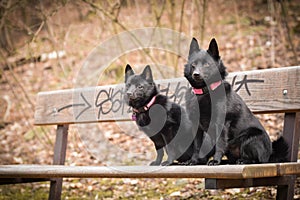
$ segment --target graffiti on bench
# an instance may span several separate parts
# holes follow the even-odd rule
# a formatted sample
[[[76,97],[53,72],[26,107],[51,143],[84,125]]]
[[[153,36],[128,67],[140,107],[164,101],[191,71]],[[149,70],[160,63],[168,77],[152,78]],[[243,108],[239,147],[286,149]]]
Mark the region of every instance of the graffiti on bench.
[[[234,89],[235,87],[233,86],[238,85],[238,86],[235,90],[235,92],[237,92],[244,86],[246,90],[248,95],[251,96],[251,94],[250,90],[248,86],[248,83],[264,83],[264,80],[256,79],[248,79],[246,74],[245,76],[244,74],[244,78],[240,81],[236,81],[237,75],[233,77],[232,82],[231,84]]]
[[[82,98],[84,102],[83,103],[79,103],[71,104],[64,106],[58,109],[57,112],[61,112],[62,110],[67,109],[71,107],[76,107],[81,106],[79,107],[84,107],[84,108],[75,118],[77,119],[87,110],[92,107],[90,103],[87,100],[81,92],[80,95]]]
[[[120,112],[122,116],[125,112],[127,113],[131,112],[130,108],[127,105],[124,100],[124,87],[116,89],[117,88],[101,89],[96,96],[95,105],[96,108],[98,108],[98,114],[97,116],[99,120],[101,117],[101,115],[105,115],[111,112],[114,113],[118,113]],[[179,104],[182,104],[184,101],[184,95],[188,88],[188,85],[183,85],[183,82],[177,82],[175,89],[176,90],[172,89],[171,84],[173,83],[167,83],[167,87],[163,88],[160,84],[156,84],[161,94],[168,96],[170,100]]]
[[[98,112],[97,113],[97,119],[100,119],[102,115],[107,115],[110,113],[118,113],[122,114],[131,112],[131,109],[127,105],[124,100],[124,87],[112,87],[108,88],[102,89],[96,92],[96,97],[93,101],[86,98],[82,92],[80,94],[82,101],[78,103],[69,104],[58,109],[57,112],[60,112],[66,109],[73,107],[82,107],[82,110],[76,114],[75,118],[77,119],[81,116],[88,110],[94,106]],[[170,82],[163,85],[157,83],[157,86],[161,94],[168,96],[169,99],[174,102],[182,105],[184,102],[184,98],[185,94],[189,87],[189,84],[186,82],[177,82],[174,88],[174,82]],[[251,96],[251,90],[249,86],[250,83],[264,83],[264,80],[258,79],[248,79],[247,75],[240,76],[239,78],[236,74],[232,79],[232,83],[233,89],[237,92],[244,88],[249,96]]]

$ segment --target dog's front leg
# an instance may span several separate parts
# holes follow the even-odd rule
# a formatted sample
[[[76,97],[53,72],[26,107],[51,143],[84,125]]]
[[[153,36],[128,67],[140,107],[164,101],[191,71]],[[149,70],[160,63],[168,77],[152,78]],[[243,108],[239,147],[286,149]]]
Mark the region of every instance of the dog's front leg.
[[[171,133],[175,130],[170,129],[168,133],[169,134],[162,134],[162,138],[163,138],[165,145],[166,143],[165,149],[168,155],[167,160],[162,163],[161,165],[163,166],[167,166],[172,165],[175,159],[177,159],[176,156],[177,148],[175,140],[173,137],[169,137],[174,133]]]
[[[224,155],[226,151],[228,144],[227,146],[228,134],[228,129],[226,125],[225,126],[221,132],[220,136],[218,138],[218,128],[219,128],[223,127],[221,126],[216,125],[215,128],[216,128],[214,132],[216,140],[215,153],[212,160],[208,161],[208,163],[207,164],[212,166],[213,165],[218,165],[221,163],[223,155]]]
[[[199,129],[198,129],[193,142],[194,146],[194,151],[191,160],[186,163],[190,165],[205,164],[207,162],[207,158],[206,157],[202,158],[200,158],[200,150],[203,143],[204,133],[205,132]]]
[[[157,157],[156,155],[156,160],[150,163],[151,166],[156,166],[161,164],[164,154],[164,149],[162,148],[158,148],[160,149],[156,149]]]
[[[168,154],[167,160],[162,163],[161,165],[163,166],[167,166],[172,165],[174,161],[176,158],[176,149],[174,148],[177,148],[173,146],[175,145],[169,144],[167,145],[166,146],[166,150]]]

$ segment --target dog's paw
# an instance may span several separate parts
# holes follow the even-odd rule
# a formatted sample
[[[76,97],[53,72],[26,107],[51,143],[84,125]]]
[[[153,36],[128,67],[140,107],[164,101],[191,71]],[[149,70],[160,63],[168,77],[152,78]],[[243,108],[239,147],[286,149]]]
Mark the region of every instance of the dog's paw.
[[[236,164],[241,165],[245,164],[244,160],[242,159],[238,159],[236,162]]]
[[[182,166],[186,166],[190,164],[189,163],[188,161],[184,162],[178,162],[177,164]]]
[[[220,164],[220,161],[215,160],[212,160],[208,161],[207,165],[210,166],[215,166]]]
[[[245,164],[253,164],[258,163],[254,161],[256,160],[248,160],[242,159],[238,159],[236,162],[236,164],[242,165]]]
[[[197,165],[197,160],[191,159],[183,163],[183,165]]]
[[[166,161],[164,161],[164,163],[163,161],[161,165],[164,166],[168,166],[172,165],[172,162]]]
[[[156,166],[160,165],[160,163],[156,161],[154,161],[150,163],[150,166]]]
[[[196,165],[201,164],[201,160],[197,154],[194,154],[191,159],[186,162],[188,166],[189,165]]]

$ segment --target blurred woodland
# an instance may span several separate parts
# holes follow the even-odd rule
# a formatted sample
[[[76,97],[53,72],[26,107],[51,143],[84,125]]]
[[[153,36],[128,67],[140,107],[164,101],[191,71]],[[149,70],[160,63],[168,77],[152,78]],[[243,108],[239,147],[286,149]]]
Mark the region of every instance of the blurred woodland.
[[[34,125],[34,113],[37,92],[73,88],[79,72],[88,56],[95,48],[119,33],[149,27],[167,28],[183,34],[191,38],[196,36],[202,48],[206,49],[211,38],[215,37],[218,42],[222,59],[229,72],[300,65],[300,0],[215,0],[211,1],[203,0],[109,0],[105,1],[95,0],[1,0],[0,5],[0,146],[0,164],[51,164],[52,160],[55,126],[38,127]],[[62,199],[128,199],[132,198],[143,199],[236,199],[240,198],[251,199],[274,199],[276,191],[272,188],[235,189],[220,191],[208,191],[203,189],[203,180],[189,179],[172,180],[162,179],[150,180],[114,179],[65,179]],[[71,126],[70,130],[66,161],[66,165],[109,165],[111,158],[117,159],[112,164],[148,164],[154,154],[147,154],[154,151],[152,144],[146,137],[124,134],[114,123],[99,124],[99,129],[104,130],[101,134],[104,143],[109,143],[116,147],[103,152],[100,158],[88,151],[75,126]],[[123,82],[124,67],[127,63],[144,66],[149,63],[170,67],[161,72],[158,66],[155,78],[183,77],[183,68],[186,58],[174,54],[153,49],[128,52],[112,61],[98,81],[98,85],[119,83]],[[47,199],[48,183],[36,183],[12,186],[0,186],[0,199]],[[279,134],[282,129],[282,115],[262,115],[258,116],[271,136]],[[118,160],[117,156],[120,148],[129,156]],[[300,198],[300,187],[298,183],[295,193],[295,198]],[[107,49],[107,54],[122,46]],[[92,131],[86,131],[92,137],[96,137]]]

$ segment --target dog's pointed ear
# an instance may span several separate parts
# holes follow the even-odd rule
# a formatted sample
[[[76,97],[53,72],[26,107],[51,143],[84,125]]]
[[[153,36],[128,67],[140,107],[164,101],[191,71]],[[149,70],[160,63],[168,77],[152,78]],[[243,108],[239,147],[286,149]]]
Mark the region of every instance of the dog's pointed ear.
[[[210,42],[209,47],[207,51],[215,60],[219,60],[220,59],[218,47],[217,43],[214,37]]]
[[[189,59],[191,55],[195,52],[199,51],[200,50],[198,42],[195,38],[193,38],[190,45],[189,55]]]
[[[127,78],[131,76],[134,75],[134,71],[133,70],[129,64],[127,64],[125,70],[125,82],[129,79]]]
[[[142,76],[148,81],[146,82],[153,83],[153,79],[151,67],[148,65],[144,68],[144,69],[142,73]]]

